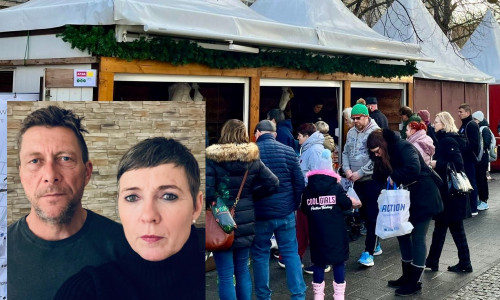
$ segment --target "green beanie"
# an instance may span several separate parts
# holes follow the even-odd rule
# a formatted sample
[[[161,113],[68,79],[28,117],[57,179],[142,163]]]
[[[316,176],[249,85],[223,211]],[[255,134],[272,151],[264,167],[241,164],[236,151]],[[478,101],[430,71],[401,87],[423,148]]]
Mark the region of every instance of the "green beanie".
[[[417,115],[419,114],[414,114],[408,119],[407,123],[409,123],[413,121],[417,122],[419,123],[423,121],[421,119],[420,116]]]
[[[352,116],[360,115],[364,115],[369,116],[368,109],[365,105],[361,104],[357,104],[352,108],[351,115]]]

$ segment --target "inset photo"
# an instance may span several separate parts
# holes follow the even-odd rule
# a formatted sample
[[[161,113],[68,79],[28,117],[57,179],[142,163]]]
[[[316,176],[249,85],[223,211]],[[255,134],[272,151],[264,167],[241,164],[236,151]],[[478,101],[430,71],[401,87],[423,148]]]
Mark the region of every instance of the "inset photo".
[[[205,183],[205,102],[163,102],[138,101],[134,102],[7,102],[7,204],[8,238],[7,275],[8,295],[12,299],[204,299],[205,279],[203,211]]]

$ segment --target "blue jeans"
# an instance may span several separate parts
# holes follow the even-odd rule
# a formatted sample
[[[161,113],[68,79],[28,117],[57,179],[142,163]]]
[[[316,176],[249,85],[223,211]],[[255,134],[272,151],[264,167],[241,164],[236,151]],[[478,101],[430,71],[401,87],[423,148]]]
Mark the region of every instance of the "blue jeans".
[[[236,249],[231,249],[227,251],[221,251],[213,252],[213,256],[216,264],[216,268],[219,282],[218,283],[219,296],[220,300],[232,300],[236,299],[243,300],[252,300],[252,286],[250,272],[248,267],[249,253],[249,248],[238,248]],[[234,281],[234,276],[236,280]]]
[[[252,249],[253,270],[254,276],[255,292],[257,299],[271,299],[271,291],[269,287],[269,270],[270,248],[271,244],[270,239],[274,231],[282,260],[286,267],[286,272],[288,288],[291,294],[291,299],[305,299],[306,286],[303,277],[302,272],[301,261],[298,252],[295,225],[295,217],[293,212],[282,218],[256,222],[256,235],[253,242]]]

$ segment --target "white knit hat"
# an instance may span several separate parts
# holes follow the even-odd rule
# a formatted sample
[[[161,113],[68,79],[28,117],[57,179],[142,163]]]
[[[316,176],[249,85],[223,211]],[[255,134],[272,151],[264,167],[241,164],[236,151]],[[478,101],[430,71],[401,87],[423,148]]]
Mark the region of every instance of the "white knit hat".
[[[472,116],[475,120],[476,119],[481,122],[482,121],[484,120],[484,116],[483,112],[479,111],[477,111],[473,113]]]

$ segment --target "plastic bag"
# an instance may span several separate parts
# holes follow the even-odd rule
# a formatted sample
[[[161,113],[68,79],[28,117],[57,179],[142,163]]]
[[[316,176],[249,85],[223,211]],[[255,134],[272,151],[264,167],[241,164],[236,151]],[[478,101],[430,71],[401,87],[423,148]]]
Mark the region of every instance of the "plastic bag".
[[[383,239],[410,234],[414,226],[409,221],[410,197],[410,193],[408,190],[400,189],[396,189],[396,185],[394,185],[394,189],[389,189],[389,182],[386,189],[382,191],[378,199],[379,212],[377,218],[375,233],[378,236]]]

